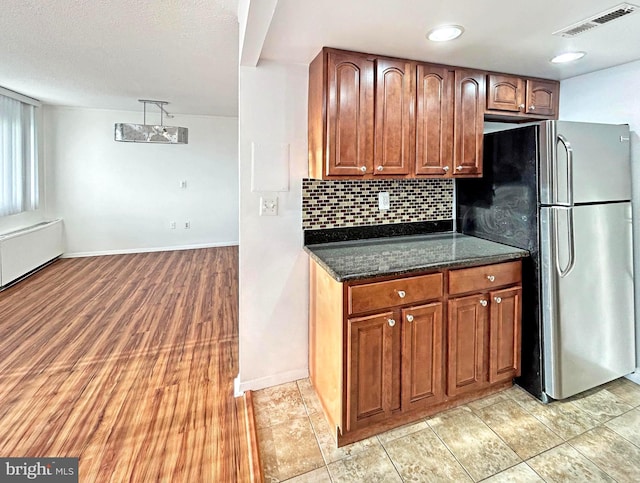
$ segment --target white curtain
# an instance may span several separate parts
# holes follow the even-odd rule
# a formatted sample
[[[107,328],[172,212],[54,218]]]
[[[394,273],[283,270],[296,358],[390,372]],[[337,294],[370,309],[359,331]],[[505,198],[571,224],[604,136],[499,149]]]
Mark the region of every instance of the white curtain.
[[[38,205],[38,185],[35,107],[0,94],[0,216],[4,216],[37,209]]]

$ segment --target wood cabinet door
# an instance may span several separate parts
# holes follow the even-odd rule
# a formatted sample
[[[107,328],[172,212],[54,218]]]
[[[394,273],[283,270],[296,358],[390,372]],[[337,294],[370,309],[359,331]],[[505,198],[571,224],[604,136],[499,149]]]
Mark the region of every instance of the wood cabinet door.
[[[400,326],[394,318],[393,311],[370,316],[348,319],[347,368],[347,430],[354,430],[384,419],[390,415],[392,400],[393,331],[400,330]]]
[[[503,75],[489,74],[487,77],[487,110],[495,110],[519,112],[524,110],[525,92],[525,82],[521,77]]]
[[[402,354],[403,358],[402,383],[402,407],[403,411],[423,408],[442,401],[444,394],[444,383],[442,374],[443,358],[443,330],[442,326],[443,308],[442,303],[437,302],[430,304],[408,308],[402,311]]]
[[[416,148],[415,171],[416,175],[450,176],[453,168],[453,120],[452,73],[448,69],[427,64],[417,64],[416,100]]]
[[[482,175],[482,167],[485,91],[485,73],[459,69],[455,71],[454,92],[454,176],[468,176],[477,177]]]
[[[327,136],[326,143],[327,155],[326,176],[362,176],[373,171],[373,135],[374,109],[373,86],[374,62],[363,56],[351,55],[347,53],[329,52],[327,62]]]
[[[415,64],[410,61],[377,59],[375,73],[375,134],[374,157],[374,175],[409,175],[411,163],[414,158],[415,120]]]
[[[485,367],[485,339],[487,319],[489,311],[487,294],[477,294],[471,296],[452,299],[449,300],[448,334],[448,377],[447,394],[452,396],[478,389],[488,382]]]
[[[546,116],[553,118],[557,118],[558,114],[559,90],[559,83],[554,81],[534,80],[527,80],[526,93],[526,113],[531,114],[536,114]]]
[[[490,301],[491,307],[490,316],[489,373],[489,382],[493,383],[512,379],[520,374],[521,330],[521,286],[502,290],[490,292]]]

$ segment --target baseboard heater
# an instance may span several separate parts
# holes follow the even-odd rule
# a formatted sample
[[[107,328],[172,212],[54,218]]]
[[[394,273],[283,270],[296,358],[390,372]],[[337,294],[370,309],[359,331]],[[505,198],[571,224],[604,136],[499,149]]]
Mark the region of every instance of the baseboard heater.
[[[0,289],[4,288],[60,256],[63,252],[62,220],[54,220],[40,223],[32,226],[0,235]]]

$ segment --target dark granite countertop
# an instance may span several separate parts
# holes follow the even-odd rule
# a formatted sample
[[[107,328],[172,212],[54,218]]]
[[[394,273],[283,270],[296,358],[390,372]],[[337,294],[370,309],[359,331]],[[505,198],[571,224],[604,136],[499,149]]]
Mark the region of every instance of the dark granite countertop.
[[[395,275],[441,268],[474,266],[499,262],[526,257],[530,254],[524,250],[466,235],[451,232],[433,234],[370,239],[309,245],[304,247],[311,257],[335,279],[340,282],[349,281],[378,276]]]

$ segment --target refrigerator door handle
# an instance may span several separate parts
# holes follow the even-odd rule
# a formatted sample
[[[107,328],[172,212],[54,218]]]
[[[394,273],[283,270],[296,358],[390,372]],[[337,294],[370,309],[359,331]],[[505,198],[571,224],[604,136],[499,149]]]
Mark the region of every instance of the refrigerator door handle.
[[[552,217],[551,221],[553,226],[553,230],[555,261],[556,270],[560,278],[563,278],[567,276],[575,266],[575,250],[573,210],[571,207],[558,207],[551,211]],[[568,259],[566,267],[562,268],[560,263],[559,236],[559,229],[558,216],[559,210],[566,211],[567,225],[567,231],[566,236],[568,243]]]
[[[565,203],[560,202],[557,198],[557,190],[555,194],[557,204],[563,206],[573,206],[573,149],[570,143],[565,136],[558,134],[557,136],[557,140],[562,143],[567,155],[567,171],[566,184],[567,202]],[[557,156],[555,156],[555,163],[553,171],[554,179],[554,186],[557,187],[558,180],[557,179]]]

